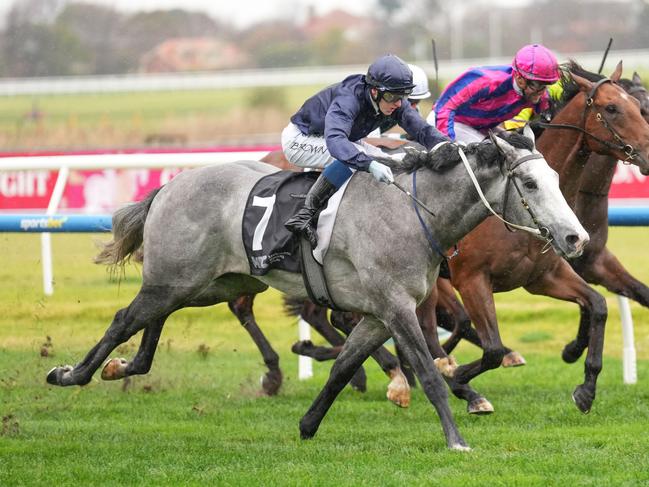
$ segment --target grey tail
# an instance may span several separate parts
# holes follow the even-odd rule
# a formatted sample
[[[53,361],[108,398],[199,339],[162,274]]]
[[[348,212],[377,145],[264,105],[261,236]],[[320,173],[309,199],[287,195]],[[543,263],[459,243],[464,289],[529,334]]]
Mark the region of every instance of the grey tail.
[[[126,205],[115,212],[112,219],[112,226],[113,240],[105,244],[99,254],[95,257],[94,262],[98,264],[107,264],[114,271],[119,267],[123,267],[130,259],[135,254],[135,261],[142,262],[142,256],[141,248],[143,241],[143,230],[147,215],[153,200],[162,187],[150,192],[142,201]]]

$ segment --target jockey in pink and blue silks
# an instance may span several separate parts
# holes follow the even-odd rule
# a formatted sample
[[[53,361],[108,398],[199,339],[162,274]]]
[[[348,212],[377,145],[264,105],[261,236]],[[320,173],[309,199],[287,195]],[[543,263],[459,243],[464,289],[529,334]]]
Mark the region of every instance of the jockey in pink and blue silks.
[[[467,143],[479,141],[485,138],[487,131],[512,118],[524,108],[530,108],[539,113],[549,108],[549,97],[546,87],[559,79],[560,71],[556,58],[550,50],[539,44],[525,45],[516,54],[511,66],[503,65],[472,68],[461,75],[449,85],[442,93],[429,117],[428,121],[453,140]]]

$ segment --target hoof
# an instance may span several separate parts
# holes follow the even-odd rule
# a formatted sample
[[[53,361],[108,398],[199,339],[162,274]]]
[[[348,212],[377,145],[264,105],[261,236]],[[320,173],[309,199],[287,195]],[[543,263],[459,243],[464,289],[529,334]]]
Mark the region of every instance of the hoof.
[[[302,340],[302,341],[295,342],[291,348],[291,351],[296,354],[306,356],[311,356],[307,353],[312,350],[314,346],[310,340]]]
[[[410,395],[410,387],[405,376],[399,368],[398,368],[391,371],[390,372],[391,381],[386,394],[387,398],[396,405],[403,408],[409,408],[411,398]]]
[[[268,372],[262,377],[261,384],[264,394],[271,396],[277,395],[283,381],[283,376],[280,370],[274,370]]]
[[[69,374],[74,368],[70,365],[65,365],[52,368],[48,373],[46,379],[47,383],[60,386],[69,385],[64,382],[63,377],[65,374]]]
[[[435,366],[442,375],[449,378],[453,378],[458,365],[456,360],[453,356],[449,356],[444,358],[438,358],[434,359]]]
[[[364,370],[361,366],[354,375],[350,381],[350,386],[355,390],[362,393],[366,392],[367,388],[367,378]]]
[[[484,397],[480,397],[470,402],[467,406],[467,412],[470,414],[481,415],[485,415],[492,414],[494,411],[493,405]]]
[[[526,361],[520,353],[516,351],[512,351],[505,355],[502,361],[501,366],[505,368],[513,367],[517,367],[526,365]]]
[[[469,447],[469,446],[461,444],[456,444],[449,446],[449,449],[455,451],[465,452],[469,452],[473,450]]]
[[[577,407],[582,413],[587,414],[590,412],[595,396],[594,392],[590,392],[584,385],[579,385],[572,394],[572,398],[575,403]]]
[[[575,341],[572,341],[563,348],[562,355],[562,359],[567,363],[574,363],[580,358],[583,353],[584,349],[578,347]]]
[[[306,424],[306,420],[303,418],[300,422],[299,428],[300,432],[300,438],[304,440],[308,440],[314,437],[317,431],[317,427],[315,428]]]
[[[126,369],[128,362],[123,358],[117,358],[113,359],[109,359],[106,363],[101,373],[101,378],[104,380],[116,380],[124,378],[126,375]]]

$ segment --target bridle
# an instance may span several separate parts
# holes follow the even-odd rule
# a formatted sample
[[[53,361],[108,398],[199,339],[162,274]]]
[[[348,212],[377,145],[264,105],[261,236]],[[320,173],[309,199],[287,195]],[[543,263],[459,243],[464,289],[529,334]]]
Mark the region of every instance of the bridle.
[[[537,152],[523,156],[510,163],[507,169],[507,180],[505,188],[503,207],[503,215],[507,204],[510,184],[513,184],[520,198],[521,203],[530,216],[537,228],[519,225],[506,221],[504,217],[495,212],[487,200],[462,148],[458,146],[458,153],[477,192],[486,208],[509,228],[516,228],[537,236],[546,241],[546,245],[542,252],[546,253],[553,239],[548,228],[541,226],[535,214],[527,202],[515,179],[515,170],[523,164],[531,160],[544,159],[543,155]],[[419,211],[419,206],[431,215],[436,216],[427,206],[416,197],[417,190],[416,179],[417,169],[413,173],[413,190],[412,194],[395,181],[391,184],[409,197],[412,201],[415,212],[430,245],[443,259],[449,260],[458,254],[457,244],[452,255],[448,256],[444,253],[436,241],[421,215]],[[497,144],[493,141],[494,145],[498,148]]]
[[[495,216],[503,222],[508,229],[515,228],[539,237],[545,240],[548,244],[552,242],[552,238],[549,229],[541,225],[532,209],[525,198],[516,180],[515,170],[523,164],[531,160],[544,159],[543,154],[536,152],[520,157],[510,163],[507,169],[505,188],[503,199],[503,217],[495,212],[487,200],[462,149],[458,147],[458,152],[481,199],[486,208]],[[536,228],[515,224],[506,220],[504,215],[507,207],[508,197],[510,190],[510,184],[514,186],[520,198],[520,201],[523,207],[529,214]],[[497,144],[493,141],[494,145],[498,148]]]
[[[633,145],[626,143],[613,127],[609,124],[606,118],[601,112],[594,109],[594,97],[599,87],[606,83],[614,83],[608,78],[603,78],[594,84],[590,91],[586,96],[586,101],[583,113],[581,119],[581,126],[542,122],[532,122],[531,125],[540,127],[546,129],[569,129],[578,131],[587,136],[595,140],[609,149],[623,152],[626,156],[622,162],[628,164],[641,154]],[[596,120],[604,126],[610,133],[617,144],[608,140],[603,139],[586,130],[585,127],[587,115],[590,110],[595,111]]]

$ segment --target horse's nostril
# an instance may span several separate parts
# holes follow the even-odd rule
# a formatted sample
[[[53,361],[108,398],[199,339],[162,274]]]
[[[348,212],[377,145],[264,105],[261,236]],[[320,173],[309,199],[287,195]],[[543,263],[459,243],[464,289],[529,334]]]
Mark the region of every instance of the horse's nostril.
[[[580,240],[579,236],[574,234],[573,234],[566,236],[566,239],[567,243],[573,246],[577,246],[576,245]]]

